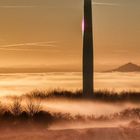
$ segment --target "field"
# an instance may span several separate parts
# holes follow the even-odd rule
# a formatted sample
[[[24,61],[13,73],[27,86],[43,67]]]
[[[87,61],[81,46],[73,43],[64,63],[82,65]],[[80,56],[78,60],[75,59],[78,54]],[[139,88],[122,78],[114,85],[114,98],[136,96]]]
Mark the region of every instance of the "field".
[[[140,102],[139,104],[140,97],[140,93],[138,92],[127,91],[127,92],[124,91],[120,93],[105,90],[103,91],[95,91],[93,97],[85,99],[82,95],[82,91],[69,91],[59,90],[45,91],[33,90],[35,91],[18,96],[5,96],[0,98],[0,128],[3,133],[0,137],[0,139],[31,139],[35,140],[50,139],[55,139],[68,140],[72,138],[83,140],[88,139],[88,140],[92,139],[99,140],[103,138],[104,135],[104,139],[111,140],[113,136],[115,140],[122,139],[122,140],[126,139],[127,140],[131,139],[136,140],[138,139],[139,135],[138,131],[140,130]],[[8,130],[9,135],[6,134]],[[116,133],[118,137],[115,137]],[[17,133],[13,132],[16,131]],[[102,133],[102,135],[99,134]]]

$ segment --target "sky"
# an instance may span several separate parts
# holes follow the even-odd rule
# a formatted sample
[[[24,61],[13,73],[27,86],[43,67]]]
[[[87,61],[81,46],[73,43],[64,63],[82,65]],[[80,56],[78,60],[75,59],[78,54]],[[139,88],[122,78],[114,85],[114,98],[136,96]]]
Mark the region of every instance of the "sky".
[[[51,67],[56,69],[60,69],[60,67],[64,70],[72,67],[81,72],[82,64],[82,30],[81,26],[83,14],[83,0],[0,0],[0,67]],[[140,65],[139,59],[140,45],[140,38],[139,40],[140,32],[140,0],[94,0],[92,5],[93,7],[93,22],[94,44],[94,62],[95,70],[98,71],[104,70],[116,67],[130,61]]]

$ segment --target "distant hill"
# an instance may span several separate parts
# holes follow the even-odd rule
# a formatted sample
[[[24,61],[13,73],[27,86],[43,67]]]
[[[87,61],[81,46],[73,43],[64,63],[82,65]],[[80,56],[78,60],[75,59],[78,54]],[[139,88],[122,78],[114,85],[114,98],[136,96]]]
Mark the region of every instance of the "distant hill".
[[[132,63],[130,62],[128,63],[123,65],[115,69],[109,70],[104,72],[140,72],[140,66]]]

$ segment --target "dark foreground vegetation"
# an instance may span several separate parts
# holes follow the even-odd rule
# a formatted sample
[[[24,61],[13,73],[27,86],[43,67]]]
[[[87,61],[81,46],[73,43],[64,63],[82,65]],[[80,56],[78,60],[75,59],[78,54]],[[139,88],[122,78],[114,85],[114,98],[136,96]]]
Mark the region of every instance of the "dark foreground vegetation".
[[[6,127],[11,128],[9,127],[15,128],[20,127],[20,129],[23,125],[23,128],[28,128],[37,126],[37,128],[39,127],[43,127],[47,128],[51,125],[57,123],[75,123],[80,122],[84,123],[89,122],[104,122],[119,121],[136,120],[140,120],[140,108],[135,108],[131,109],[127,109],[121,112],[108,115],[103,115],[99,116],[91,115],[76,115],[74,116],[70,114],[66,113],[67,114],[59,113],[52,113],[45,111],[41,110],[37,112],[32,115],[25,111],[21,111],[18,115],[11,112],[11,110],[4,111],[0,116],[0,128],[2,127]]]
[[[27,100],[26,104],[24,106],[21,101],[23,99],[16,97],[18,98],[13,99],[13,102],[9,105],[3,105],[1,102],[0,107],[0,127],[8,127],[17,128],[19,125],[20,129],[23,125],[23,128],[28,127],[39,126],[43,126],[48,127],[48,125],[52,122],[53,118],[53,116],[48,112],[43,110],[40,101],[36,101],[32,99]]]
[[[140,120],[140,108],[129,108],[117,113],[105,115],[95,116],[97,115],[79,115],[81,114],[74,115],[67,113],[60,113],[62,112],[53,113],[46,110],[43,110],[43,108],[41,104],[41,100],[37,100],[33,98],[29,98],[23,105],[21,102],[21,98],[19,97],[20,98],[16,97],[18,98],[14,98],[12,103],[9,105],[4,105],[0,104],[0,128],[2,127],[6,128],[4,127],[10,128],[8,127],[17,128],[23,126],[23,128],[28,128],[32,127],[35,128],[35,126],[39,127],[43,127],[47,128],[52,124],[59,122],[67,123],[82,122],[100,122],[120,120]]]
[[[124,91],[118,92],[114,91],[102,90],[98,90],[93,93],[93,97],[88,98],[88,100],[92,100],[95,101],[93,100],[104,101],[112,102],[116,101],[115,102],[119,101],[119,102],[123,101],[138,102],[140,101],[140,92],[134,91]],[[24,96],[25,97],[39,99],[45,99],[56,98],[60,98],[77,99],[85,99],[85,97],[83,97],[82,92],[81,90],[75,91],[60,90],[56,89],[58,90],[47,91],[43,90],[45,91],[35,90],[33,91],[22,96]]]
[[[51,124],[59,122],[66,122],[71,123],[79,121],[80,122],[99,121],[99,122],[103,121],[107,121],[136,119],[140,120],[140,108],[129,108],[117,113],[105,115],[98,116],[94,115],[79,115],[81,114],[74,115],[66,113],[56,112],[58,113],[53,113],[43,109],[43,107],[41,103],[41,101],[45,101],[47,105],[47,99],[60,99],[62,98],[74,100],[89,100],[93,101],[110,102],[123,102],[127,101],[132,102],[139,103],[140,99],[140,92],[127,91],[123,91],[120,93],[113,91],[106,91],[108,90],[100,91],[95,91],[93,96],[89,99],[85,99],[82,95],[82,91],[74,91],[76,92],[62,90],[44,91],[35,90],[27,94],[23,95],[19,97],[11,97],[13,102],[8,105],[4,105],[0,101],[0,127],[12,127],[14,128],[20,126],[27,127],[34,126],[34,125],[38,127],[49,127]],[[21,101],[24,100],[24,103]]]

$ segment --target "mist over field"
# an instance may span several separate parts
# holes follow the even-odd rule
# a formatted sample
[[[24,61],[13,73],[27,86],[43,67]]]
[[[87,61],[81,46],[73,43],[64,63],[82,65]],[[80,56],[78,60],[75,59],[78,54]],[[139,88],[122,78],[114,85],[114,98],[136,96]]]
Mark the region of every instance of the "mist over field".
[[[79,72],[51,72],[49,73],[6,73],[0,74],[0,96],[9,95],[19,95],[24,94],[35,89],[49,89],[47,90],[55,89],[60,88],[58,89],[77,90],[82,88],[82,81],[81,76],[83,75]],[[135,72],[127,73],[123,73],[116,72],[112,73],[95,73],[94,82],[94,86],[95,90],[101,89],[102,90],[106,90],[104,89],[110,90],[114,90],[118,91],[127,90],[138,91],[140,90],[139,81],[140,73]]]
[[[1,124],[0,128],[1,132],[0,139],[5,140],[12,140],[17,139],[22,140],[26,139],[41,140],[45,139],[60,140],[67,140],[71,138],[82,140],[91,140],[93,139],[102,140],[103,136],[105,140],[112,140],[133,140],[131,139],[138,140],[139,136],[140,126],[140,102],[130,102],[126,101],[122,102],[119,101],[115,102],[111,102],[90,100],[80,99],[58,98],[54,98],[52,95],[52,98],[40,99],[36,97],[32,96],[25,95],[20,97],[10,96],[4,96],[0,98],[0,120]]]
[[[0,128],[1,132],[0,139],[3,140],[16,140],[14,139],[22,140],[26,139],[41,140],[47,139],[56,140],[67,140],[73,138],[83,140],[102,140],[102,136],[104,136],[104,140],[114,140],[132,140],[132,138],[135,140],[139,139],[140,121],[140,104],[138,101],[139,97],[138,94],[140,89],[139,84],[139,79],[140,73],[130,72],[132,73],[121,73],[117,72],[111,73],[102,73],[96,72],[94,75],[94,87],[96,91],[93,99],[85,99],[82,97],[82,93],[81,89],[82,85],[82,73],[78,72],[51,72],[47,73],[0,73],[0,121],[1,125]]]

